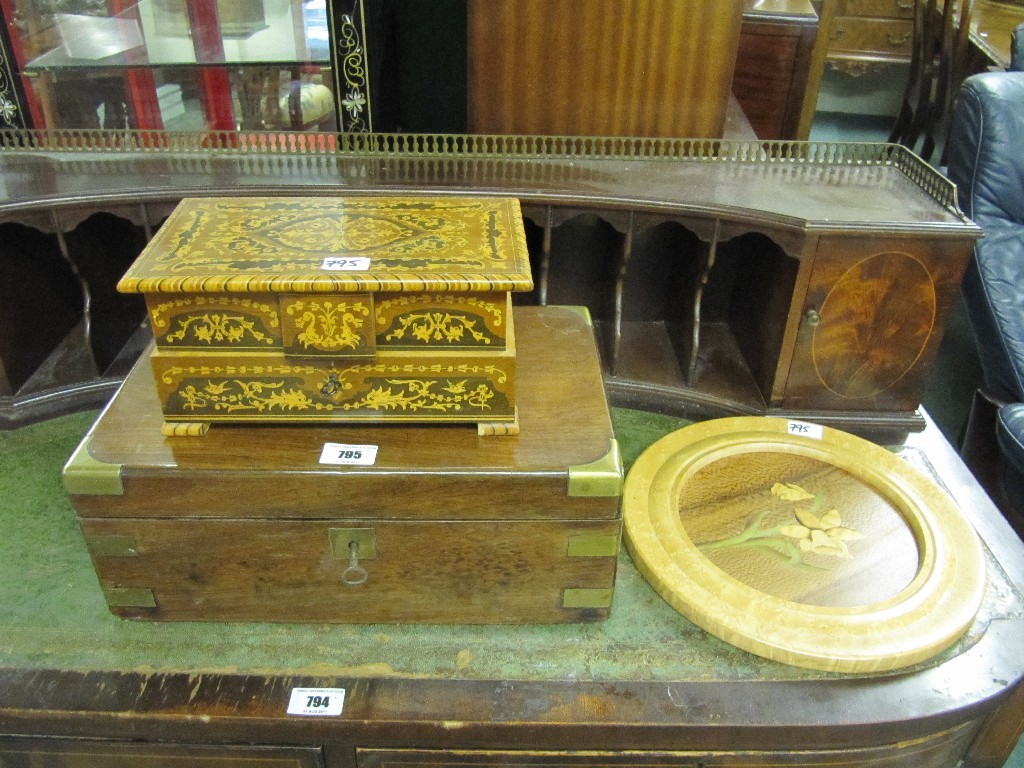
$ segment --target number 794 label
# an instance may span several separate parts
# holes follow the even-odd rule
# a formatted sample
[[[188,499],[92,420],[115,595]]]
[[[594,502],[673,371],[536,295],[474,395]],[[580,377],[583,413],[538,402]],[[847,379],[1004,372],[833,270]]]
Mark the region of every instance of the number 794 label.
[[[339,716],[343,710],[345,695],[345,688],[296,688],[292,689],[287,709],[287,714],[305,716]]]

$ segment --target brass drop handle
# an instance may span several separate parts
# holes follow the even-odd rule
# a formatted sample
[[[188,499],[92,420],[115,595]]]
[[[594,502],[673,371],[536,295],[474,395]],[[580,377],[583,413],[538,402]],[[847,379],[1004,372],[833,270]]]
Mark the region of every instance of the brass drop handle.
[[[816,308],[810,307],[805,314],[805,320],[810,327],[815,328],[820,324],[821,320],[820,314]]]
[[[359,563],[358,556],[359,544],[356,540],[349,543],[349,550],[350,554],[348,567],[342,573],[341,578],[343,583],[350,586],[354,586],[364,584],[368,579],[368,572]]]
[[[887,34],[887,39],[891,46],[896,47],[900,47],[906,44],[910,40],[912,33],[910,32],[905,33],[901,36],[897,36],[891,32]]]
[[[895,4],[898,9],[903,10],[909,10],[913,8],[915,4],[915,0],[896,0]]]

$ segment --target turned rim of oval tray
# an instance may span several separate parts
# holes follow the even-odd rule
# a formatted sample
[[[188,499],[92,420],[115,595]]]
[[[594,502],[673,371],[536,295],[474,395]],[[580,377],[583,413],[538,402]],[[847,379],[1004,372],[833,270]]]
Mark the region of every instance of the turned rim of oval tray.
[[[938,485],[890,451],[845,432],[821,426],[819,439],[790,435],[788,419],[768,417],[733,417],[701,422],[669,434],[647,448],[631,467],[624,486],[623,511],[626,545],[639,570],[663,599],[698,626],[735,646],[776,661],[817,670],[852,673],[880,672],[901,668],[926,660],[953,644],[973,622],[982,603],[986,581],[985,555],[979,537],[958,507]],[[918,543],[918,569],[910,583],[892,597],[874,604],[843,607],[807,605],[767,594],[725,573],[700,552],[685,531],[678,508],[679,492],[690,475],[718,458],[766,450],[813,458],[846,471],[884,497],[902,516]]]

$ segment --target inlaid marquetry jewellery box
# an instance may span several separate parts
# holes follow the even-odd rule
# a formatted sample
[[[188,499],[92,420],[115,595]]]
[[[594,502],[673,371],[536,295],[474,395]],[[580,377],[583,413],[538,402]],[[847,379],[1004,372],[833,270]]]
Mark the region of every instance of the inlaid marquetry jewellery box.
[[[510,293],[533,288],[518,200],[505,198],[351,197],[307,198],[249,197],[184,199],[119,283],[119,291],[144,293],[156,344],[151,360],[164,416],[164,434],[204,434],[211,422],[471,422],[484,434],[516,432],[516,352]]]

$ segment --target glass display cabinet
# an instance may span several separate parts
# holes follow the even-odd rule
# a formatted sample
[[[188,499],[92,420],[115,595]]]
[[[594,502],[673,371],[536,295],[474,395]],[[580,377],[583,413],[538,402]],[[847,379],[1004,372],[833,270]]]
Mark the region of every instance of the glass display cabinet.
[[[2,0],[12,63],[8,63],[10,87],[15,85],[11,67],[18,71],[21,94],[12,94],[4,118],[17,125],[17,95],[29,114],[21,116],[21,124],[48,128],[125,130],[307,130],[330,131],[357,128],[365,105],[358,60],[345,68],[341,99],[330,43],[332,31],[341,44],[359,39],[354,26],[359,18],[341,13],[336,30],[325,0],[28,0]],[[346,106],[346,121],[339,117],[337,104]]]
[[[0,0],[0,129],[208,132],[353,132],[615,135],[714,137],[747,131],[763,139],[805,138],[826,46],[818,44],[818,17],[811,0],[736,0],[714,5],[694,0],[431,0]]]

